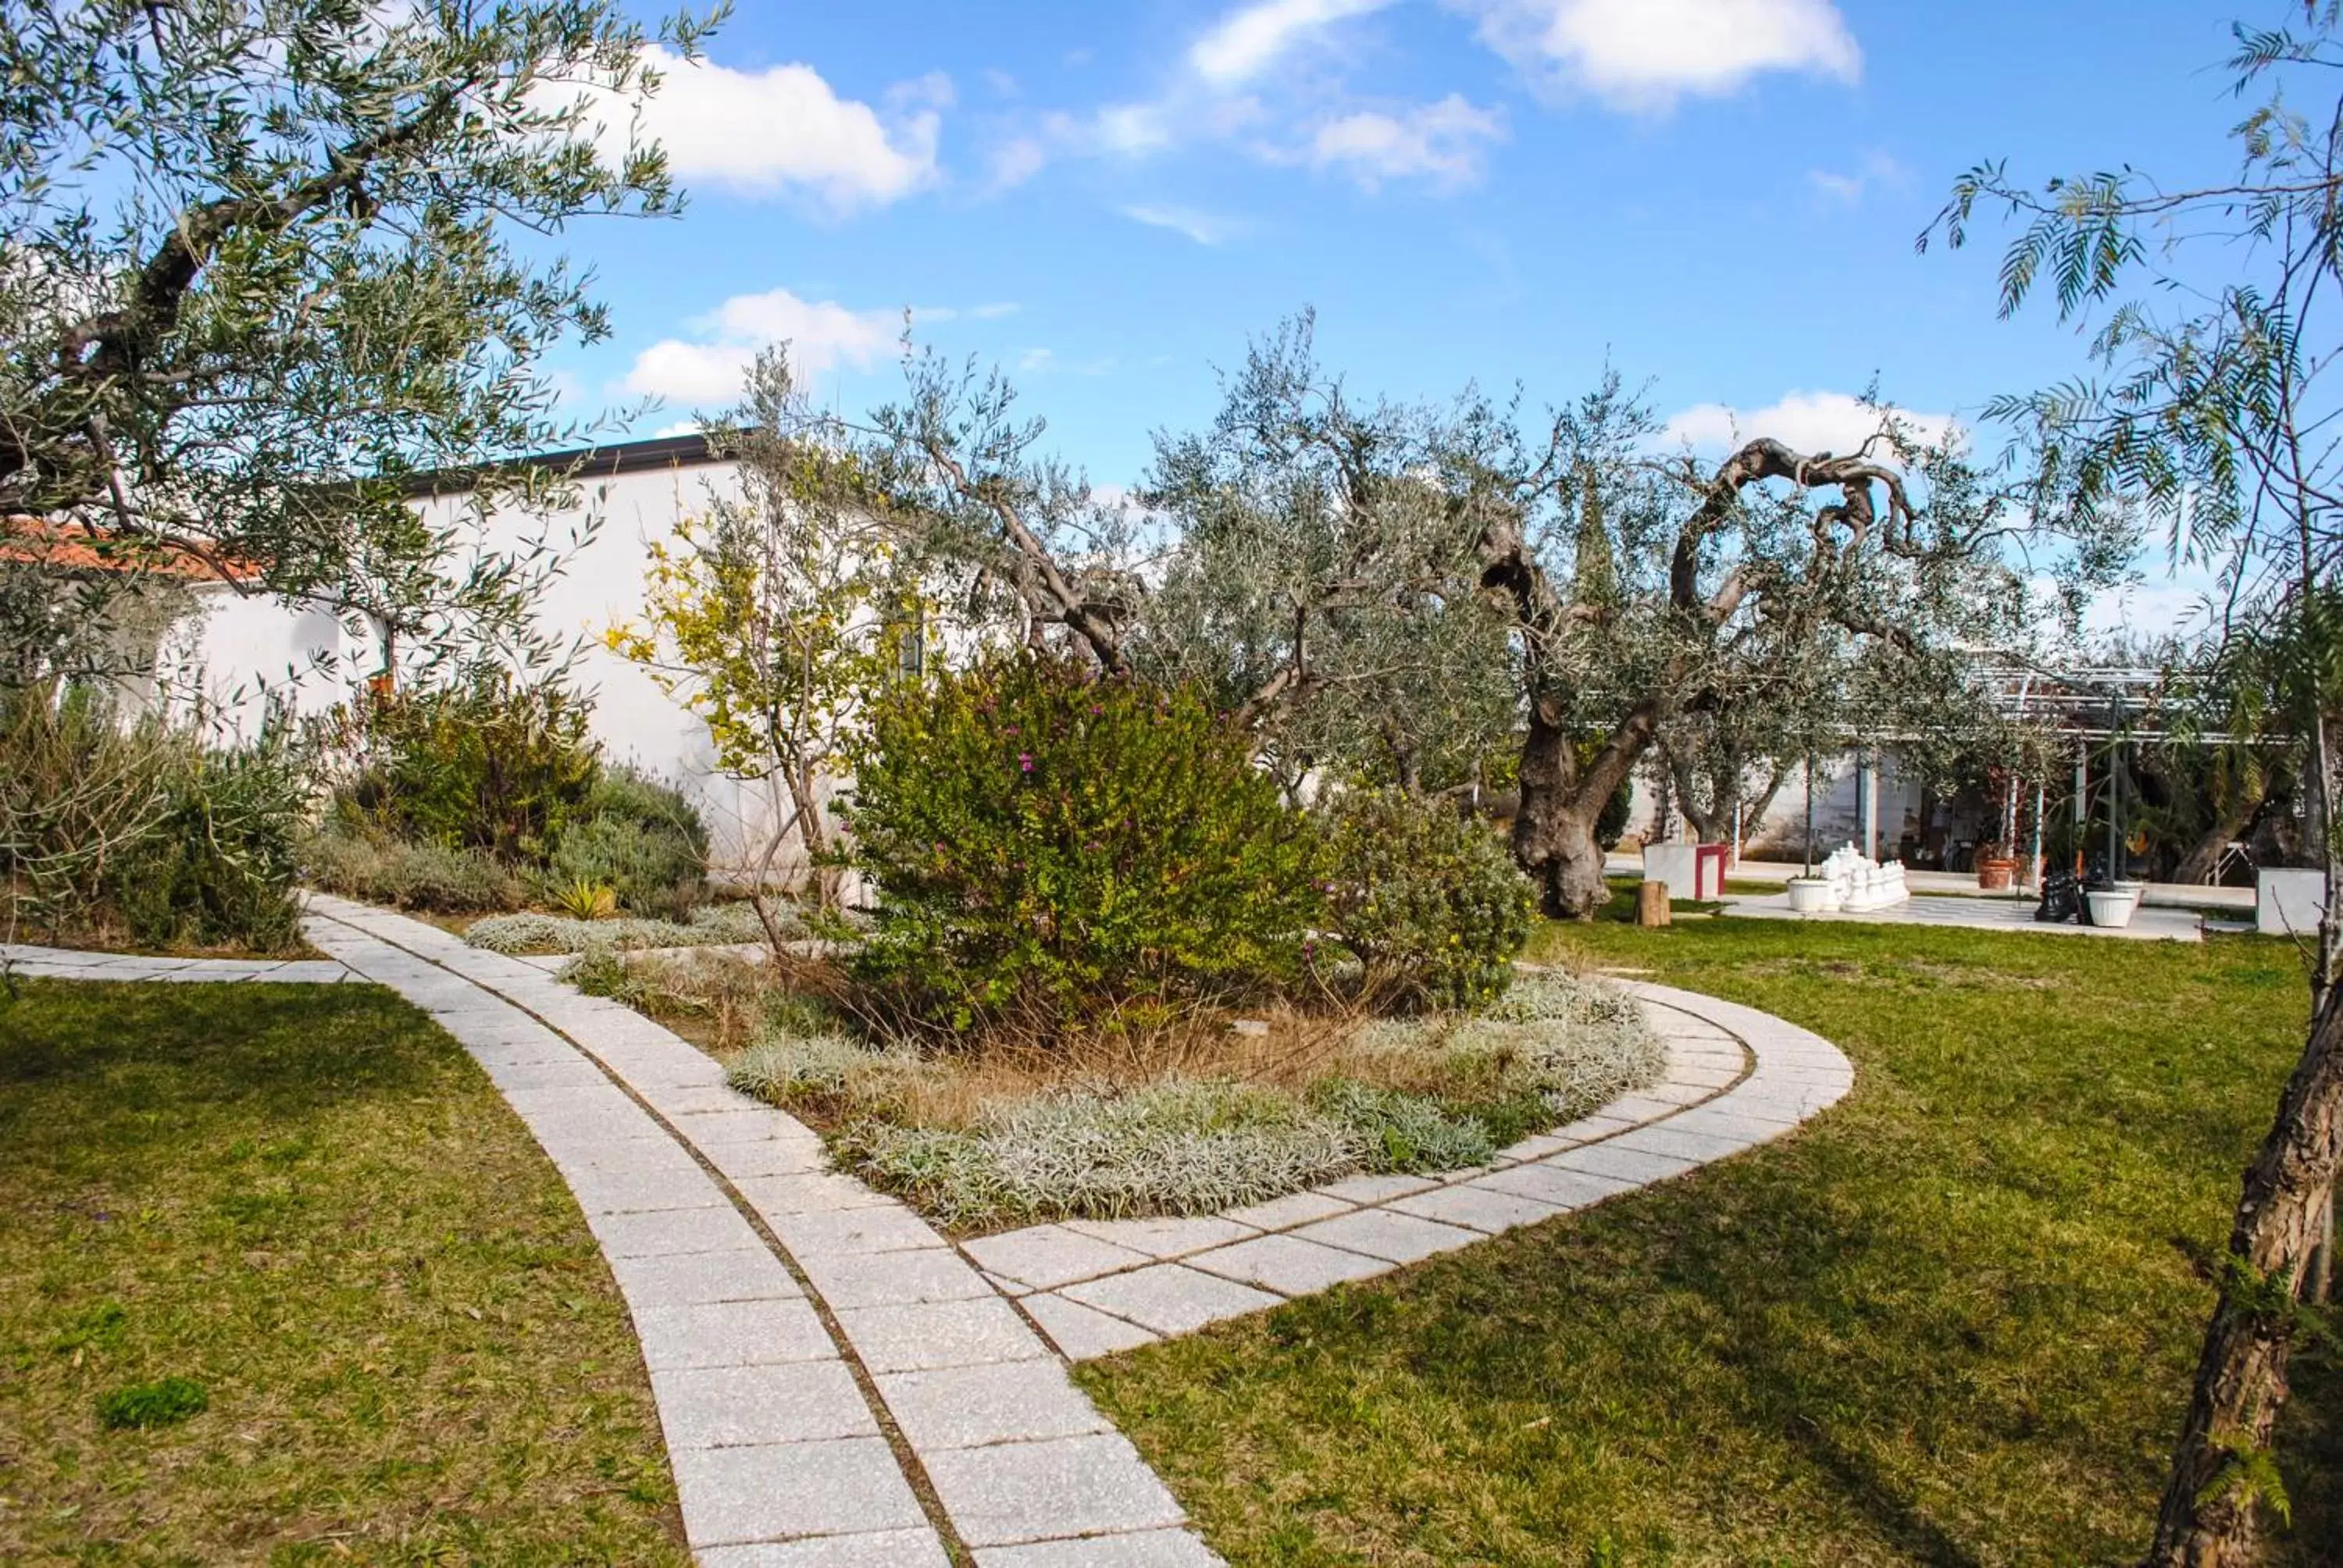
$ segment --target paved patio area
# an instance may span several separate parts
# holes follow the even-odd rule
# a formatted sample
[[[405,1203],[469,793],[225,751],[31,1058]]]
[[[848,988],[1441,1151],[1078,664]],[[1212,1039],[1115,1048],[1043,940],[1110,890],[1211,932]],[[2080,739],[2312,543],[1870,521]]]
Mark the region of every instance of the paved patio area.
[[[2090,927],[2073,923],[2046,923],[2034,920],[2035,900],[1916,894],[1902,905],[1865,912],[1801,913],[1790,910],[1786,894],[1727,894],[1722,901],[1724,916],[1821,921],[1926,925],[2002,931],[2027,931],[2124,940],[2196,942],[2203,940],[2203,917],[2196,910],[2143,904],[2136,910],[2131,925],[2122,928]]]

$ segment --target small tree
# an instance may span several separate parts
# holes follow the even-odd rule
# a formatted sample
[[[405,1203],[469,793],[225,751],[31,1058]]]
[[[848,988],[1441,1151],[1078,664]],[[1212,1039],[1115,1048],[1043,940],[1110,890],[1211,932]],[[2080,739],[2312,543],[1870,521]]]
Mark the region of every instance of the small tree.
[[[2242,1568],[2257,1559],[2264,1513],[2286,1516],[2286,1500],[2269,1449],[2304,1320],[2297,1297],[2323,1289],[2311,1265],[2328,1231],[2343,1149],[2343,839],[2335,829],[2343,774],[2343,669],[2336,659],[2338,559],[2343,557],[2343,451],[2335,442],[2337,346],[2331,310],[2343,279],[2343,97],[2329,85],[2343,60],[2343,10],[2331,0],[2290,0],[2290,25],[2238,29],[2231,67],[2237,94],[2267,94],[2237,128],[2238,172],[2213,186],[2167,190],[2128,168],[2025,186],[1992,163],[1964,175],[1932,230],[1959,246],[1980,202],[2001,207],[2024,226],[2000,262],[2002,314],[2015,314],[2046,283],[2062,319],[2105,312],[2089,345],[2100,373],[1990,408],[2017,427],[2036,478],[2037,503],[2127,521],[2140,515],[2167,530],[2173,557],[2218,565],[2237,628],[2294,622],[2274,671],[2305,758],[2307,847],[2326,870],[2327,899],[2309,974],[2313,1014],[2304,1050],[2242,1185],[2197,1370],[2146,1561],[2153,1568]]]
[[[907,637],[917,637],[919,601],[890,574],[892,546],[854,456],[810,437],[781,434],[809,427],[782,349],[760,354],[748,378],[748,398],[733,422],[710,433],[714,449],[740,460],[741,497],[712,496],[706,516],[681,523],[672,541],[652,545],[643,621],[611,628],[607,645],[639,666],[707,725],[720,769],[739,780],[779,782],[789,807],[755,846],[749,894],[777,946],[782,938],[761,896],[777,857],[792,838],[803,848],[820,907],[835,908],[839,894],[838,840],[824,790],[845,773],[871,696],[898,668]]]

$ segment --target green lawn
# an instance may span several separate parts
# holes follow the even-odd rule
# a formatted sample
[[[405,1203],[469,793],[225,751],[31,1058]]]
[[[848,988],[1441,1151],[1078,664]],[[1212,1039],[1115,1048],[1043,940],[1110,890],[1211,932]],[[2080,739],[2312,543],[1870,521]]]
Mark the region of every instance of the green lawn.
[[[686,1563],[656,1416],[622,1302],[565,1186],[493,1089],[448,1037],[386,991],[358,988],[27,984],[14,1001],[0,993],[0,1562],[48,1563]]]
[[[1795,1137],[1662,1186],[1398,1274],[1091,1367],[1082,1375],[1237,1568],[1280,1565],[2117,1564],[2142,1547],[2212,1293],[2204,1274],[2299,1042],[2307,1000],[2291,949],[2237,938],[2195,948],[2085,939],[1724,920],[1649,932],[1614,923],[1544,932],[1539,957],[1654,971],[1655,979],[1766,1009],[1832,1037],[1858,1064],[1856,1091]],[[2281,1439],[2296,1521],[2275,1560],[2298,1565],[2343,1561],[2343,1376],[2308,1361]]]

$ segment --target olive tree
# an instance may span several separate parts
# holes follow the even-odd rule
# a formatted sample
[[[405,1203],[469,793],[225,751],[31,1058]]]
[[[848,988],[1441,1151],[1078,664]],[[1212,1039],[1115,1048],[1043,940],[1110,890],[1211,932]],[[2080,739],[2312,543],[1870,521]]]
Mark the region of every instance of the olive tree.
[[[1464,562],[1463,524],[1440,470],[1455,443],[1443,417],[1383,402],[1363,406],[1317,367],[1306,314],[1255,346],[1229,384],[1223,413],[1201,433],[1159,435],[1155,460],[1131,498],[1103,493],[1041,450],[1042,423],[1020,418],[1008,382],[928,357],[908,358],[908,396],[858,424],[809,417],[791,427],[799,438],[848,443],[901,561],[974,635],[1064,644],[1101,668],[1164,682],[1195,681],[1254,729],[1258,751],[1295,782],[1312,768],[1365,768],[1415,780],[1485,749],[1509,729],[1506,629],[1482,607]]]
[[[1524,715],[1515,855],[1539,882],[1549,916],[1587,920],[1608,897],[1596,826],[1604,805],[1664,734],[1742,704],[1772,703],[1773,726],[1809,735],[1852,729],[1863,685],[1816,677],[1834,661],[1906,683],[1956,668],[1958,646],[2022,638],[2031,619],[2028,597],[2006,544],[2014,534],[2041,534],[2059,519],[2033,514],[1946,440],[1926,441],[1885,407],[1875,434],[1853,454],[1804,453],[1761,435],[1716,463],[1651,456],[1654,421],[1614,374],[1586,397],[1554,412],[1534,441],[1498,424],[1468,459],[1478,470],[1456,495],[1472,519],[1481,587],[1506,608],[1522,646]],[[1600,568],[1581,567],[1599,548]]]
[[[557,340],[603,337],[608,321],[572,266],[532,259],[520,239],[556,234],[585,215],[672,213],[679,201],[659,151],[603,125],[658,85],[644,65],[647,36],[611,0],[518,0],[491,7],[439,0],[394,8],[348,0],[93,0],[0,8],[0,516],[32,520],[31,555],[62,533],[101,555],[108,568],[70,579],[87,616],[140,586],[142,570],[200,561],[242,591],[297,596],[371,616],[387,636],[430,637],[447,613],[511,614],[525,593],[527,557],[483,555],[451,530],[425,528],[407,502],[406,476],[549,447],[567,432],[538,361]],[[554,482],[542,469],[485,470],[473,497],[478,508]],[[55,635],[57,618],[13,608],[0,633],[17,645]],[[703,25],[681,17],[662,29],[668,45],[689,55]],[[20,645],[0,670],[41,667]]]

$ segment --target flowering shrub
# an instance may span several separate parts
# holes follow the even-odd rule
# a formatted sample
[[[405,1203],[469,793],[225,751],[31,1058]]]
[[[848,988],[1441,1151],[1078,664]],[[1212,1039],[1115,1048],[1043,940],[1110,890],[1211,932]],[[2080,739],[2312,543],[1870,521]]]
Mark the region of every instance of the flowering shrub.
[[[1329,919],[1332,930],[1364,966],[1370,993],[1403,1004],[1454,1009],[1481,1007],[1502,994],[1512,979],[1513,960],[1527,940],[1535,910],[1534,888],[1515,866],[1507,846],[1485,827],[1443,804],[1397,792],[1363,789],[1344,792],[1325,809],[1332,859]]]
[[[855,838],[850,859],[877,887],[876,925],[857,960],[859,977],[912,1020],[957,1030],[1012,1017],[1046,1033],[1102,1004],[1209,994],[1298,972],[1309,930],[1323,910],[1312,822],[1285,806],[1274,780],[1252,766],[1248,739],[1192,689],[1163,690],[1023,653],[892,692],[879,703],[845,816]]]

